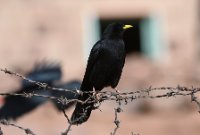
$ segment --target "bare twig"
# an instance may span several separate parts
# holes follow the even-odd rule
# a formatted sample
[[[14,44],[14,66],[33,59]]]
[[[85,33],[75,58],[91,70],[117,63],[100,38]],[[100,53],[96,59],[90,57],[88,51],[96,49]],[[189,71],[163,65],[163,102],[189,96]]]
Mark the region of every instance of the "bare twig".
[[[64,115],[68,122],[69,124],[70,122],[70,120],[64,109],[62,109],[62,111]]]
[[[0,135],[3,135],[3,131],[1,130],[1,126],[0,128]]]
[[[19,129],[24,131],[27,135],[30,134],[31,135],[35,135],[35,133],[34,133],[28,128],[24,128],[15,124],[8,122],[10,121],[4,120],[0,120],[0,124],[4,125],[5,126],[10,126],[15,127]]]
[[[66,131],[61,134],[62,135],[68,135],[68,134],[71,129],[72,124],[70,123]]]
[[[66,131],[61,134],[62,135],[67,135],[71,129],[72,124],[69,118],[64,109],[62,109],[62,111],[69,124],[69,125]]]
[[[194,93],[191,93],[191,101],[196,103],[199,109],[198,111],[200,114],[200,103],[197,99],[197,98]]]
[[[118,103],[118,107],[114,109],[115,111],[115,117],[114,122],[116,126],[112,134],[112,132],[111,131],[111,135],[116,135],[117,131],[119,128],[120,122],[118,118],[118,113],[122,112],[121,106],[121,102],[119,99]]]

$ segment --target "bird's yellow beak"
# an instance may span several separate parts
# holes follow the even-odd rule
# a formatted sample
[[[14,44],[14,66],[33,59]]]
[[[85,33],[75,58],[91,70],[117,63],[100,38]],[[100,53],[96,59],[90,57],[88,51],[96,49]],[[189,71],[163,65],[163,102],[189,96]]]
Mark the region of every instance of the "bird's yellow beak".
[[[133,27],[132,25],[124,25],[123,29],[125,30]]]

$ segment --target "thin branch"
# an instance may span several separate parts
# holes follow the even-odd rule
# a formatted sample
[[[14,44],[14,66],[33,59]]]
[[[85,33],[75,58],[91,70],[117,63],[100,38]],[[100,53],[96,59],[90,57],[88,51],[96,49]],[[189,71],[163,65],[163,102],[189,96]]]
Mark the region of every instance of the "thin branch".
[[[70,120],[64,109],[62,109],[62,111],[64,115],[68,122],[69,124],[70,122]]]
[[[198,111],[200,114],[200,103],[197,99],[197,98],[194,93],[191,93],[191,101],[196,103],[199,109]]]
[[[0,135],[3,135],[3,131],[1,130],[1,126],[0,128]]]
[[[71,129],[72,124],[69,118],[64,109],[62,109],[62,111],[69,124],[69,125],[66,131],[61,134],[62,135],[68,135],[68,134]]]
[[[35,135],[35,133],[31,132],[33,131],[28,128],[25,128],[17,125],[9,122],[10,121],[4,120],[0,120],[0,124],[4,125],[5,126],[10,126],[15,127],[21,130],[23,130],[27,135],[31,134],[29,135]]]
[[[66,131],[61,134],[62,135],[68,135],[69,131],[71,131],[71,128],[72,124],[70,123]]]
[[[116,126],[112,134],[112,132],[111,131],[111,135],[116,135],[117,131],[119,128],[120,122],[118,118],[118,113],[122,112],[121,103],[121,102],[119,99],[118,106],[118,107],[114,109],[115,111],[115,117],[114,122]]]

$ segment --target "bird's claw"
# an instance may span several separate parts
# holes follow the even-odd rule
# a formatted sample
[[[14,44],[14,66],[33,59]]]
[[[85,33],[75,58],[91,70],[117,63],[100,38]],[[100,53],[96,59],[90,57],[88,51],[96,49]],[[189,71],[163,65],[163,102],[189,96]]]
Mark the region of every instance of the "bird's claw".
[[[120,91],[116,88],[114,88],[116,92],[116,93],[120,94]]]

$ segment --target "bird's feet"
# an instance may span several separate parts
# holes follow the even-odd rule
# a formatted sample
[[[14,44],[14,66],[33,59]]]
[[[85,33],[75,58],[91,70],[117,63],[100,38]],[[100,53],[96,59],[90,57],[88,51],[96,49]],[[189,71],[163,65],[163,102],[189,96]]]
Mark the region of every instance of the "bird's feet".
[[[116,92],[116,93],[120,94],[120,91],[116,88],[114,88]]]
[[[119,90],[116,88],[114,88],[116,92],[116,97],[120,99],[123,97],[119,94],[121,94]]]
[[[93,97],[95,101],[94,102],[92,110],[93,109],[94,110],[99,108],[102,97],[101,93],[96,92],[93,88]]]
[[[96,101],[96,102],[100,102],[102,98],[102,94],[97,92],[95,92],[94,91],[93,96]]]
[[[98,102],[100,102],[102,98],[102,94],[100,93],[97,92],[99,91],[95,91],[94,87],[93,89],[93,95],[94,99]]]

